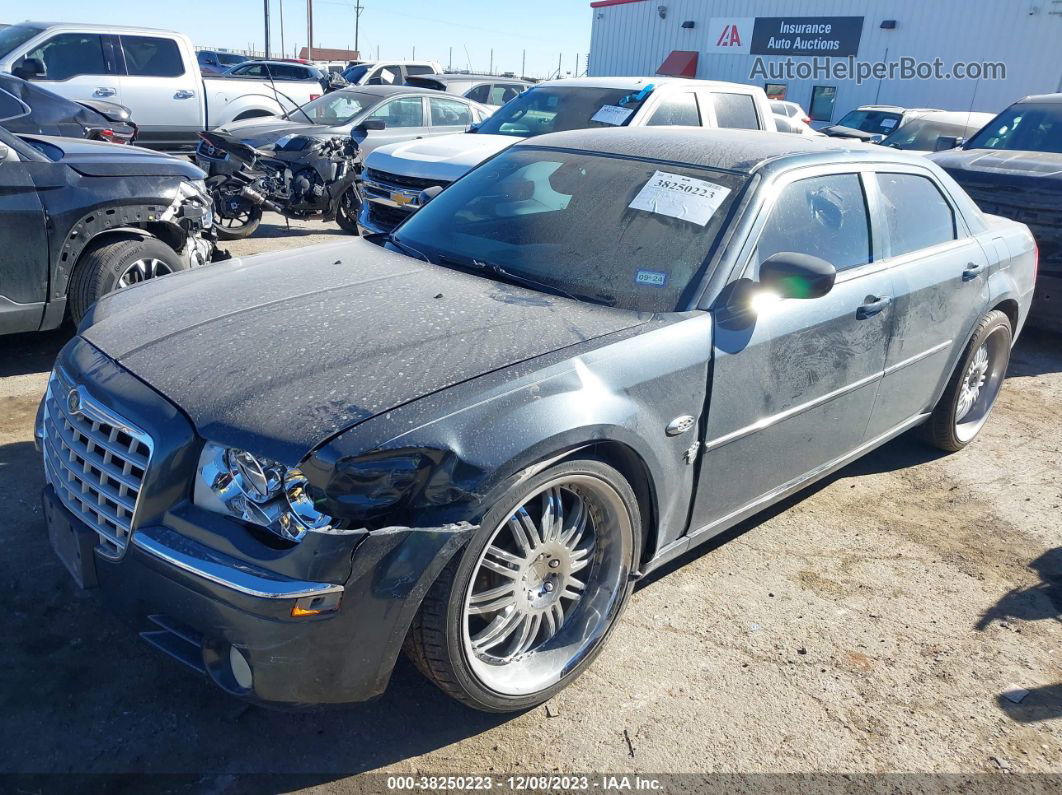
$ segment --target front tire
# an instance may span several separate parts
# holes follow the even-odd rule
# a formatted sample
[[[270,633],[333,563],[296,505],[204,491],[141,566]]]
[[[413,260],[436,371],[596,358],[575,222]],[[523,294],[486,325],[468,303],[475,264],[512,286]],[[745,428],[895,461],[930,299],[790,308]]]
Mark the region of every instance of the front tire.
[[[357,221],[361,207],[361,199],[356,187],[352,185],[343,194],[340,198],[336,210],[336,220],[341,229],[350,234],[359,235]]]
[[[90,306],[97,300],[108,293],[144,281],[187,269],[188,265],[169,246],[154,238],[138,238],[99,243],[88,248],[79,259],[70,282],[68,301],[72,318],[75,324],[79,324]]]
[[[586,459],[566,462],[544,471],[513,488],[485,514],[479,532],[445,570],[428,593],[407,637],[406,650],[421,672],[447,694],[473,708],[498,713],[523,710],[545,701],[576,679],[596,658],[627,603],[632,587],[631,575],[640,554],[641,520],[634,492],[620,473],[601,461]]]
[[[955,452],[966,446],[977,436],[990,414],[1006,374],[1013,336],[1009,319],[1002,311],[992,310],[980,321],[952,377],[926,426],[928,440],[932,445],[949,452]]]

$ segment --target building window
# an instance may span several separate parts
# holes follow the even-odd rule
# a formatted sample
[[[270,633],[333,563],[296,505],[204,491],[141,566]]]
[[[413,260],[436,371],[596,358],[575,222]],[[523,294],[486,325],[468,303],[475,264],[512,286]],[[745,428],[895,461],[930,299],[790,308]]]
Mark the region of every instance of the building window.
[[[832,120],[837,88],[834,86],[815,86],[813,88],[810,108],[809,113],[810,118],[815,121],[828,121]]]
[[[787,84],[772,83],[767,83],[763,86],[768,99],[769,100],[776,100],[780,101],[785,99],[787,87]]]

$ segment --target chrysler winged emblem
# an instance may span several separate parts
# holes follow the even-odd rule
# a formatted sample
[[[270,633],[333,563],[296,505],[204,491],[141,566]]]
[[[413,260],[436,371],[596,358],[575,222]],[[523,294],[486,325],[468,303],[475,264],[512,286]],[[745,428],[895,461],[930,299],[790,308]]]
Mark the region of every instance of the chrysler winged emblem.
[[[80,395],[77,389],[71,389],[67,397],[67,407],[70,413],[76,415],[81,413],[81,400]]]

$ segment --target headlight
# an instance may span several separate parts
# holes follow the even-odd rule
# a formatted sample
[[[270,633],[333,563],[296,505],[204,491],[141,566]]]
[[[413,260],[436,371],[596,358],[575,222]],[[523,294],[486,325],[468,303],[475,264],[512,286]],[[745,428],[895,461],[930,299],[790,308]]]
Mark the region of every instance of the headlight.
[[[194,501],[198,506],[261,526],[286,539],[300,541],[309,531],[324,531],[331,528],[333,519],[316,508],[316,501],[302,472],[296,468],[288,468],[278,463],[239,449],[208,443],[201,456],[195,488]]]

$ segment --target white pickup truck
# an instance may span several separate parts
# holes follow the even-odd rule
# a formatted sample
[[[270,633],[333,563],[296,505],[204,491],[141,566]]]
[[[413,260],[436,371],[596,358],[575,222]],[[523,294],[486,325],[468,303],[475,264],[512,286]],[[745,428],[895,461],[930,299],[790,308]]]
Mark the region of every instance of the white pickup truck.
[[[138,145],[166,151],[191,151],[196,144],[198,132],[250,117],[275,115],[307,102],[324,92],[319,80],[277,80],[202,76],[191,40],[181,33],[153,29],[82,24],[25,22],[0,29],[0,72],[11,72],[74,101],[102,99],[128,106],[139,129]]]

